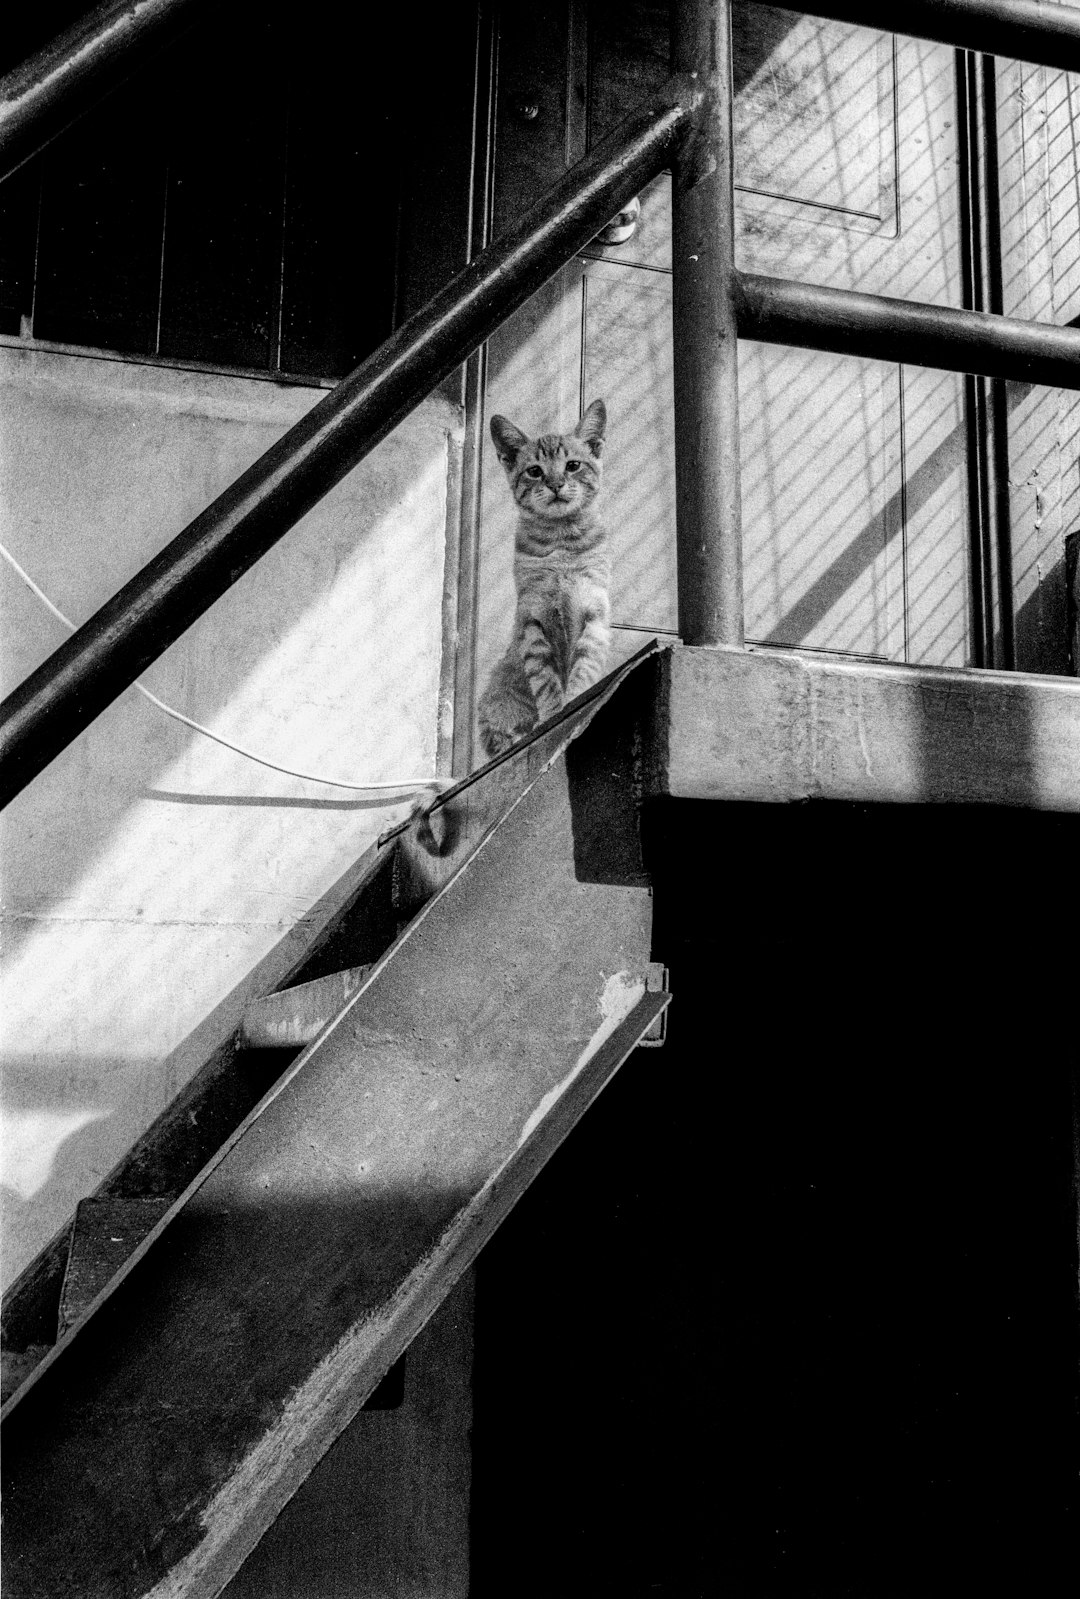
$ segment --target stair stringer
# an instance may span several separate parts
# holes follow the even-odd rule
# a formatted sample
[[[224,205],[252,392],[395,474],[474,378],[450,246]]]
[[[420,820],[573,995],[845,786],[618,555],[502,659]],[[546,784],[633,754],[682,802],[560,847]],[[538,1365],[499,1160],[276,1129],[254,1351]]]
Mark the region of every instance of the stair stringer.
[[[342,976],[342,968],[372,963],[389,949],[405,923],[469,857],[489,829],[646,657],[660,652],[650,643],[560,713],[504,754],[450,788],[428,819],[404,821],[384,834],[353,865],[252,976],[251,996],[265,995],[272,1010],[295,985]],[[281,1048],[253,1050],[242,1026],[212,1053],[82,1205],[165,1198],[171,1203],[186,1191],[285,1070],[290,1056]],[[77,1238],[74,1214],[4,1292],[0,1323],[3,1368],[2,1400],[15,1397],[49,1353],[67,1322],[61,1301],[70,1252]],[[430,832],[434,854],[410,848],[418,832]],[[282,974],[264,987],[268,968]]]
[[[613,783],[601,724],[641,687],[626,683],[573,749],[560,748],[409,927],[315,1044],[300,1056],[191,1187],[92,1311],[47,1359],[5,1412],[3,1436],[7,1515],[5,1557],[7,1597],[217,1595],[289,1498],[435,1309],[573,1123],[661,1011],[667,996],[646,994],[652,905],[641,875],[612,869],[611,827],[591,812]]]

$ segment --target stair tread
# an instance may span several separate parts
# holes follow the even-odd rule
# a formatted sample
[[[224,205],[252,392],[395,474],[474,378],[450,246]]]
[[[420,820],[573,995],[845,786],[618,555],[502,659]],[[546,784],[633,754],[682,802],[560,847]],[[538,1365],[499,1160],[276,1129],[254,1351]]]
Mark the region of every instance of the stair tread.
[[[78,1206],[60,1299],[57,1337],[62,1338],[87,1310],[92,1302],[116,1275],[129,1257],[174,1202],[175,1196],[144,1198],[84,1199]]]
[[[253,1001],[247,1008],[241,1025],[240,1045],[246,1048],[270,1048],[301,1047],[313,1042],[323,1028],[355,993],[371,969],[370,963],[316,978],[310,981],[282,989]]]

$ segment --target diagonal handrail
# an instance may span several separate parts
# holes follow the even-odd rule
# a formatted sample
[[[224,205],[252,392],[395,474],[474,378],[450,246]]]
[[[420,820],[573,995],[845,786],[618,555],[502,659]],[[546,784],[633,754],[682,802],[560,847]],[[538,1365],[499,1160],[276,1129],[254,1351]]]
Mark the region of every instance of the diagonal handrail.
[[[208,9],[206,0],[107,0],[0,80],[0,182],[197,21],[202,11]]]

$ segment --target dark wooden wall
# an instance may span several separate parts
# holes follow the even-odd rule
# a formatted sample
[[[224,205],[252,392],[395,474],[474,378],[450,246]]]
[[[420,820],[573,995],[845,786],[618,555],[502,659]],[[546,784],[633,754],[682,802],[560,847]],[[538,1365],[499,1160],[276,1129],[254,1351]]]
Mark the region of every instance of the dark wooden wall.
[[[318,378],[338,378],[387,336],[395,323],[464,262],[467,239],[476,4],[372,14],[368,7],[316,0],[303,9],[241,1],[212,10],[168,51],[79,122],[0,188],[0,332],[136,355]],[[2,40],[4,70],[42,40],[42,17],[7,30]],[[75,7],[54,4],[45,13],[57,24]]]

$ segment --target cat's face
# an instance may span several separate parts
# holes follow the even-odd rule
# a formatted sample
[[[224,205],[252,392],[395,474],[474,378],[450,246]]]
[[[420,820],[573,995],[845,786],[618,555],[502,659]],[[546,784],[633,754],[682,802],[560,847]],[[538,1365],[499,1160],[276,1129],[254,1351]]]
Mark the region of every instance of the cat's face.
[[[530,516],[550,522],[577,516],[596,498],[602,481],[601,457],[607,416],[603,401],[596,400],[588,408],[572,434],[546,435],[532,440],[501,415],[491,417],[491,433],[517,505]]]

